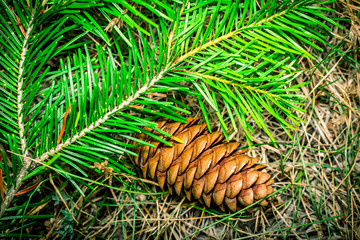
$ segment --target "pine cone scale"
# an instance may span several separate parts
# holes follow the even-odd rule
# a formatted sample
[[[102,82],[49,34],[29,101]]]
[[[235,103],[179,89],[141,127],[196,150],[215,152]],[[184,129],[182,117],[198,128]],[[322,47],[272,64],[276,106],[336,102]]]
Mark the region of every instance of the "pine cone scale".
[[[205,183],[205,179],[203,178],[201,179],[195,179],[193,185],[192,192],[194,196],[195,199],[200,199],[203,192],[204,187]]]
[[[242,179],[239,179],[239,180],[231,182],[228,185],[226,195],[229,198],[233,198],[237,196],[242,189]]]
[[[158,122],[158,128],[171,134],[178,139],[182,140],[183,144],[170,140],[173,146],[170,147],[153,139],[147,138],[144,134],[138,137],[143,140],[155,145],[155,149],[148,146],[142,146],[137,149],[138,157],[135,158],[135,163],[140,166],[144,177],[148,177],[157,181],[163,190],[166,185],[172,195],[174,192],[178,195],[185,194],[186,198],[191,201],[191,197],[205,203],[209,208],[212,201],[223,210],[225,210],[225,206],[232,211],[236,211],[242,207],[251,205],[253,202],[264,198],[273,192],[273,189],[269,186],[274,182],[268,173],[260,172],[264,165],[254,165],[260,160],[257,158],[251,158],[244,154],[247,150],[237,150],[240,144],[235,142],[223,142],[224,136],[219,132],[215,132],[209,133],[206,124],[197,124],[198,119],[189,119],[186,124],[162,120]],[[259,205],[265,205],[268,203],[264,200]],[[154,130],[151,134],[157,134]]]
[[[231,198],[225,197],[225,203],[230,210],[234,212],[237,210],[237,202],[236,198]]]
[[[154,179],[155,177],[156,172],[158,164],[159,163],[158,158],[153,157],[155,158],[150,159],[148,163],[149,167],[149,173],[151,178]]]
[[[211,163],[213,159],[213,154],[208,154],[199,160],[199,165],[200,165],[197,169],[195,178],[198,179],[200,179],[210,167]]]
[[[226,161],[229,159],[226,159],[220,163],[220,169],[219,173],[218,180],[219,183],[223,183],[227,181],[235,172],[237,168],[237,162],[234,160],[230,161]]]
[[[186,171],[185,176],[184,183],[184,187],[185,189],[189,189],[191,186],[193,182],[196,170],[196,166],[189,166],[189,169]]]
[[[173,185],[175,182],[178,175],[179,170],[180,166],[180,164],[176,164],[172,166],[171,166],[168,171],[167,173],[167,177],[168,183],[169,185]]]
[[[207,173],[205,176],[205,194],[209,194],[210,191],[214,188],[217,181],[218,176],[219,172],[219,168],[218,166],[214,168],[212,172]]]
[[[217,205],[221,205],[224,199],[226,190],[226,185],[228,184],[224,183],[226,184],[221,184],[217,183],[215,186],[213,193],[213,197],[214,201]]]
[[[174,154],[175,148],[162,148],[159,161],[158,170],[162,172],[166,171],[170,166],[175,156],[175,152]]]
[[[247,189],[251,187],[254,184],[258,177],[258,172],[256,171],[250,171],[252,172],[247,172],[243,173],[243,179],[244,185],[243,183],[243,188]]]

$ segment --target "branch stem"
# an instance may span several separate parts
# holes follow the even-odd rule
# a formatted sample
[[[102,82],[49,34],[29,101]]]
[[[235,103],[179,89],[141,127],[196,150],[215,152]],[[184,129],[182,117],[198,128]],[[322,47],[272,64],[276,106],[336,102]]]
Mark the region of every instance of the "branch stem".
[[[24,36],[23,46],[22,46],[19,65],[19,70],[17,82],[17,112],[19,132],[19,136],[21,149],[21,154],[26,157],[21,159],[23,163],[19,173],[18,174],[15,183],[11,185],[11,186],[6,194],[4,199],[1,204],[0,211],[0,218],[1,218],[12,201],[14,196],[21,186],[22,180],[27,174],[27,170],[31,164],[31,160],[27,158],[28,154],[28,151],[26,147],[26,140],[24,132],[25,127],[23,121],[23,91],[24,79],[23,75],[24,71],[24,64],[26,56],[28,49],[28,43],[31,32],[33,28],[33,22],[34,16],[32,16],[30,21],[26,32]]]

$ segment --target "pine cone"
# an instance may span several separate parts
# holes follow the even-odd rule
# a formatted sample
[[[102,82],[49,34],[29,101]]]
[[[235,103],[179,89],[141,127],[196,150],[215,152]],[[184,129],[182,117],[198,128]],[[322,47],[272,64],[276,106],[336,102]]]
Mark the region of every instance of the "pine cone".
[[[191,196],[210,207],[212,199],[225,212],[225,205],[232,211],[238,211],[243,206],[248,206],[272,193],[273,189],[269,186],[274,182],[269,173],[258,171],[266,166],[262,165],[254,165],[260,160],[257,158],[252,158],[244,154],[248,150],[236,150],[240,144],[236,142],[223,142],[224,136],[219,132],[215,132],[209,133],[206,124],[197,124],[198,119],[189,118],[186,124],[164,120],[158,121],[158,128],[171,134],[185,143],[180,143],[167,139],[172,143],[173,147],[166,146],[158,141],[143,134],[136,136],[140,139],[155,145],[155,148],[143,145],[137,149],[138,157],[135,158],[135,163],[141,168],[144,178],[150,178],[157,181],[163,190],[166,184],[169,191],[172,195],[174,191],[180,196],[183,191],[190,202]],[[149,128],[143,129],[159,136],[156,132]],[[267,201],[263,200],[259,205],[267,205]]]

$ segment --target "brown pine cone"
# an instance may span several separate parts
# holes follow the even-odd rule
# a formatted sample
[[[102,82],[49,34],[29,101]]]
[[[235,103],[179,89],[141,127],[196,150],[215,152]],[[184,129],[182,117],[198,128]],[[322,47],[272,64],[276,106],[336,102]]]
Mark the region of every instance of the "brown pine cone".
[[[244,154],[248,150],[236,150],[241,143],[233,142],[224,142],[224,136],[219,132],[215,132],[209,133],[206,124],[197,124],[198,119],[189,118],[185,124],[168,120],[162,120],[158,121],[158,128],[171,134],[185,143],[180,143],[167,139],[173,146],[169,147],[158,141],[143,134],[136,136],[140,139],[155,145],[155,148],[144,145],[137,148],[138,157],[135,158],[135,163],[141,168],[144,178],[150,178],[157,181],[163,190],[166,183],[171,194],[175,191],[179,196],[184,192],[188,200],[191,200],[191,196],[210,207],[212,199],[225,212],[225,205],[232,211],[236,211],[240,210],[242,206],[248,206],[272,193],[273,189],[269,186],[274,182],[269,173],[258,171],[266,166],[262,165],[255,165],[259,160],[259,158],[252,158]],[[143,129],[159,136],[156,132],[149,128]],[[267,205],[267,201],[263,200],[259,205]]]

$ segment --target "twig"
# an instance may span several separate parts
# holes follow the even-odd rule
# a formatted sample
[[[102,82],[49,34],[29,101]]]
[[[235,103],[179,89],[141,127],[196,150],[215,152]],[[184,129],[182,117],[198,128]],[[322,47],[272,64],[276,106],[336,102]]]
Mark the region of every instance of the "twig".
[[[20,57],[19,70],[17,82],[18,82],[17,89],[18,96],[17,97],[17,113],[18,117],[19,137],[21,145],[21,155],[28,156],[28,152],[26,148],[26,141],[24,131],[25,127],[22,121],[23,119],[23,105],[22,103],[24,78],[22,77],[24,70],[24,65],[26,54],[28,50],[28,40],[31,32],[34,26],[33,25],[34,15],[32,15],[28,25],[28,28],[25,34],[22,48]],[[16,193],[19,189],[21,185],[23,177],[27,174],[27,170],[32,162],[24,157],[23,159],[23,164],[18,174],[15,182],[10,188],[5,196],[4,200],[2,202],[0,209],[0,218],[1,218],[12,201]]]

